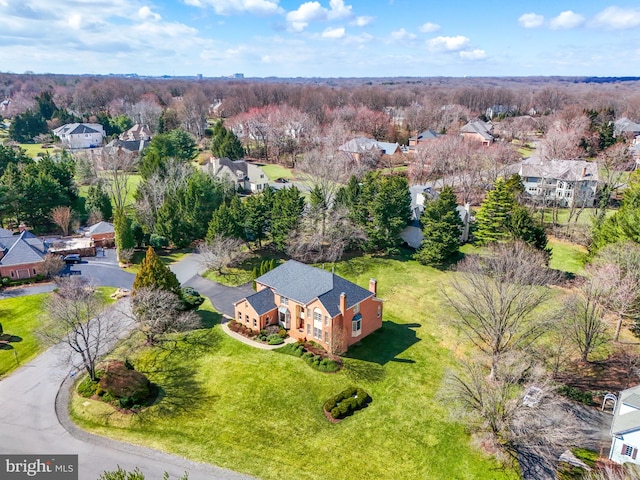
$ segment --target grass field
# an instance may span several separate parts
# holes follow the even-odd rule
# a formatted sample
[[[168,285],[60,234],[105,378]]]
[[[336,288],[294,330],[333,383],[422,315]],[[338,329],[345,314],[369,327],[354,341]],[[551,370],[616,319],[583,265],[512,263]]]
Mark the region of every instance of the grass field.
[[[440,287],[452,273],[434,270],[405,259],[366,258],[354,258],[338,265],[337,272],[363,286],[372,276],[378,279],[380,297],[385,300],[384,327],[350,350],[343,370],[335,374],[326,374],[313,370],[298,358],[253,348],[226,336],[217,325],[193,334],[189,343],[170,356],[148,350],[135,353],[141,339],[131,340],[121,348],[163,391],[163,398],[140,415],[124,415],[97,401],[75,398],[71,410],[72,417],[83,428],[121,440],[142,444],[247,473],[265,479],[295,478],[300,479],[503,479],[516,477],[514,472],[499,469],[497,464],[474,447],[465,426],[454,421],[439,395],[444,372],[455,361],[451,351],[458,348],[457,336],[447,328],[441,302]],[[370,406],[337,424],[328,423],[322,411],[322,402],[351,385],[363,387],[374,398]],[[216,322],[207,300],[204,306],[210,323]]]
[[[32,295],[0,300],[0,317],[5,336],[10,342],[6,345],[0,344],[0,376],[5,375],[15,369],[18,365],[16,361],[16,353],[18,362],[22,364],[36,356],[43,350],[34,333],[41,324],[44,313],[44,303],[49,294]],[[114,302],[108,297],[115,289],[108,287],[98,287],[99,295],[106,304]]]
[[[572,216],[571,222],[580,225],[591,225],[593,218],[595,209],[591,208],[585,208],[576,219],[576,215]],[[561,208],[558,212],[557,224],[562,225],[567,225],[569,221],[570,208]],[[546,224],[551,224],[553,219],[551,210],[550,208],[545,210],[544,220]],[[608,209],[605,216],[609,216],[614,214],[616,210],[612,209]]]
[[[572,273],[578,275],[584,275],[584,268],[588,252],[586,247],[566,241],[561,240],[554,237],[549,237],[548,245],[552,250],[552,255],[549,264],[550,267],[561,271]]]
[[[266,164],[260,166],[268,177],[270,181],[274,181],[278,178],[284,178],[290,180],[294,178],[294,170],[274,164]]]
[[[161,261],[166,265],[176,262],[192,251],[191,249],[181,249],[177,250],[156,250],[156,252]],[[134,274],[137,274],[141,262],[145,257],[146,253],[146,249],[144,249],[135,251],[130,266],[123,269]]]

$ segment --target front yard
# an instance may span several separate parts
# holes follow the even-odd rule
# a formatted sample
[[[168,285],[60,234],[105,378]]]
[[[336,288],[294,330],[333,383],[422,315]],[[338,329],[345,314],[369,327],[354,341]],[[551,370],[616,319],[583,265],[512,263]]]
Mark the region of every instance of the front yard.
[[[121,354],[132,359],[136,367],[162,388],[161,400],[139,415],[122,414],[99,402],[76,397],[71,408],[72,417],[82,428],[118,439],[146,445],[268,479],[427,479],[498,479],[515,478],[515,472],[503,470],[491,459],[474,446],[464,425],[455,422],[438,396],[444,371],[452,364],[459,345],[456,335],[445,327],[439,287],[451,273],[434,270],[405,259],[367,258],[353,259],[338,265],[336,272],[364,286],[372,276],[378,279],[380,297],[385,300],[383,328],[349,351],[343,371],[332,374],[322,373],[308,367],[300,358],[257,349],[243,344],[225,335],[217,323],[211,328],[194,332],[176,353],[169,355],[143,348],[138,337],[134,337],[121,347]],[[367,408],[336,424],[328,422],[322,410],[323,402],[350,386],[364,388],[374,400]],[[208,300],[203,311],[210,323],[217,319]]]

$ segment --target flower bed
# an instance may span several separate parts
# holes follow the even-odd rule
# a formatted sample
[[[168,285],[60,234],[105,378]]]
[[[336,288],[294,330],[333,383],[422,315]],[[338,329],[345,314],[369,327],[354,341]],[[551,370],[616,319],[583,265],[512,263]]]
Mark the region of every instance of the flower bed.
[[[227,325],[230,330],[235,332],[255,341],[272,345],[278,345],[283,344],[287,334],[286,330],[276,325],[267,326],[267,327],[258,333],[235,320],[230,320]]]
[[[335,422],[353,414],[355,412],[366,407],[372,400],[369,394],[361,388],[350,387],[328,400],[323,404],[323,411],[329,420]]]

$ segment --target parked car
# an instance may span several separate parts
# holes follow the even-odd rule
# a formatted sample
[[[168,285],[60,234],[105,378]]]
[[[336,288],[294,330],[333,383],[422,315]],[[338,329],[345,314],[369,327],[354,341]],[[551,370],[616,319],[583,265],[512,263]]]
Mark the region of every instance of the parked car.
[[[63,259],[66,264],[77,264],[81,263],[81,256],[78,254],[68,254],[70,255],[66,255]]]
[[[282,178],[278,178],[274,181],[277,183],[288,183],[289,181],[288,179],[284,178],[280,177]]]

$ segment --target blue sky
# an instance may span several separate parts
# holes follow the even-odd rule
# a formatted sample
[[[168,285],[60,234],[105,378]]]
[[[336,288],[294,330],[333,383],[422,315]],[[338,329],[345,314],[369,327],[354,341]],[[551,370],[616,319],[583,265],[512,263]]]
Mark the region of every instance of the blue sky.
[[[268,0],[31,0],[0,0],[0,71],[20,73],[137,73],[143,75],[185,75],[226,76],[240,71],[248,77],[487,76],[572,75],[623,76],[640,74],[640,6],[637,1],[548,1],[527,2],[486,0],[482,2],[405,0],[322,0],[314,1]]]

